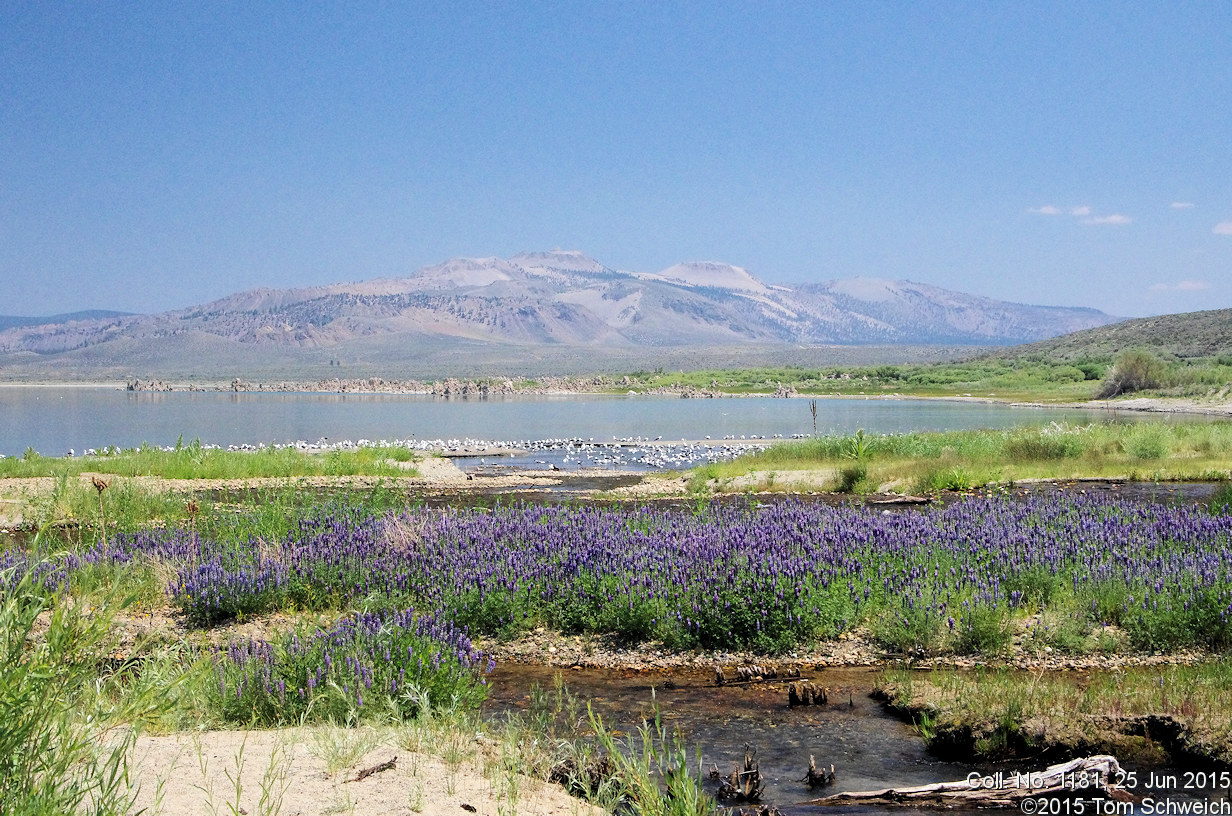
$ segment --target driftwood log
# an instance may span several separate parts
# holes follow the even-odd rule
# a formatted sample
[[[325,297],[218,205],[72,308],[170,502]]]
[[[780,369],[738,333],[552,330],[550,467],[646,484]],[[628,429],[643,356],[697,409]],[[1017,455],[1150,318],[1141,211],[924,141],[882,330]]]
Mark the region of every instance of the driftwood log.
[[[1041,798],[1105,798],[1125,802],[1135,801],[1133,796],[1116,785],[1125,777],[1121,767],[1113,756],[1099,755],[1053,765],[1042,771],[1025,774],[1000,772],[989,776],[974,775],[969,779],[913,787],[841,793],[807,801],[801,804],[812,806],[847,805],[974,807],[1019,807],[1023,800]]]
[[[733,668],[734,678],[728,678],[725,668],[717,663],[714,667],[715,677],[715,684],[720,686],[730,683],[747,683],[784,678],[797,679],[801,677],[799,666],[790,666],[781,670],[772,664],[768,665],[755,664],[744,666],[737,666]]]
[[[359,782],[364,780],[372,775],[396,768],[397,757],[395,756],[390,760],[359,771],[354,781]]]

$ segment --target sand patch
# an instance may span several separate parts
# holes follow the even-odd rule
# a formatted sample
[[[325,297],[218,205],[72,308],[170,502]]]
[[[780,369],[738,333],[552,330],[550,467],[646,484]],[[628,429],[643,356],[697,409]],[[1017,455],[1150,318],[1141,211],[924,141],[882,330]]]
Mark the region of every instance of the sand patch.
[[[216,731],[139,737],[133,755],[133,783],[137,809],[150,814],[280,814],[284,816],[312,816],[334,814],[409,816],[416,814],[517,814],[552,816],[597,816],[603,811],[569,796],[562,787],[500,770],[499,748],[489,739],[469,734],[455,748],[452,762],[409,749],[410,732],[397,729],[308,727],[260,731]],[[359,778],[361,771],[397,758],[394,767]]]

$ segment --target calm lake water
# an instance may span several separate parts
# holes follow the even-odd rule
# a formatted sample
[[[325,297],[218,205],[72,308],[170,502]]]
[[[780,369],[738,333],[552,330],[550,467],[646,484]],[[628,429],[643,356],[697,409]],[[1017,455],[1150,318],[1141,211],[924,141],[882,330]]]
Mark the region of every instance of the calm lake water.
[[[94,387],[12,387],[0,387],[0,455],[19,455],[29,447],[46,456],[107,446],[172,445],[180,438],[221,445],[328,441],[470,439],[492,440],[591,439],[600,443],[628,437],[701,440],[814,433],[808,399],[739,398],[696,399],[638,396],[543,396],[461,400],[408,395],[294,394],[209,392],[146,393]],[[818,399],[817,430],[822,433],[852,433],[859,427],[874,433],[1004,427],[1057,421],[1084,424],[1125,416],[1103,411],[1021,408],[1004,405],[928,400],[868,400],[860,398]]]

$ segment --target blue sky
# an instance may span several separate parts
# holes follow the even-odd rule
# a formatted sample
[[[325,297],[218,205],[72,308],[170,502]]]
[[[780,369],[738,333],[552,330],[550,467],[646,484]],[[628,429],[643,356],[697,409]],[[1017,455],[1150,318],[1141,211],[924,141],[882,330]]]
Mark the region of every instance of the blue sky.
[[[1090,306],[1127,316],[1232,307],[1232,3],[699,3],[98,3],[0,4],[0,313],[38,315],[88,308],[154,311],[191,305],[240,290],[397,276],[454,256],[505,256],[532,249],[577,248],[616,268],[653,272],[683,260],[726,260],[774,283],[865,276],[903,278],[1019,302]]]

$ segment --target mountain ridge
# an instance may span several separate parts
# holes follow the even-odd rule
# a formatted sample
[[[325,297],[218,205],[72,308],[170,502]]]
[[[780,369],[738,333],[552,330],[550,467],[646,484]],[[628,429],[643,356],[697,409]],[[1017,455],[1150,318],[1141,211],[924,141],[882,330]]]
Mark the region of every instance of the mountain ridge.
[[[93,309],[47,316],[32,316],[0,315],[0,331],[12,328],[63,324],[82,320],[105,319],[116,317],[134,316],[134,313],[99,309]]]
[[[741,267],[716,261],[682,262],[655,273],[621,272],[577,251],[526,251],[509,258],[453,258],[401,277],[280,289],[264,287],[239,292],[199,305],[148,315],[114,315],[52,324],[14,326],[0,330],[0,365],[33,354],[45,360],[78,357],[93,359],[137,344],[181,348],[190,356],[194,338],[217,354],[216,338],[239,349],[266,349],[271,356],[297,348],[345,356],[353,347],[391,355],[401,348],[446,348],[452,345],[653,349],[755,345],[941,345],[1002,346],[1034,341],[1113,322],[1117,319],[1093,309],[1015,304],[909,281],[857,278],[792,286],[766,283]]]

